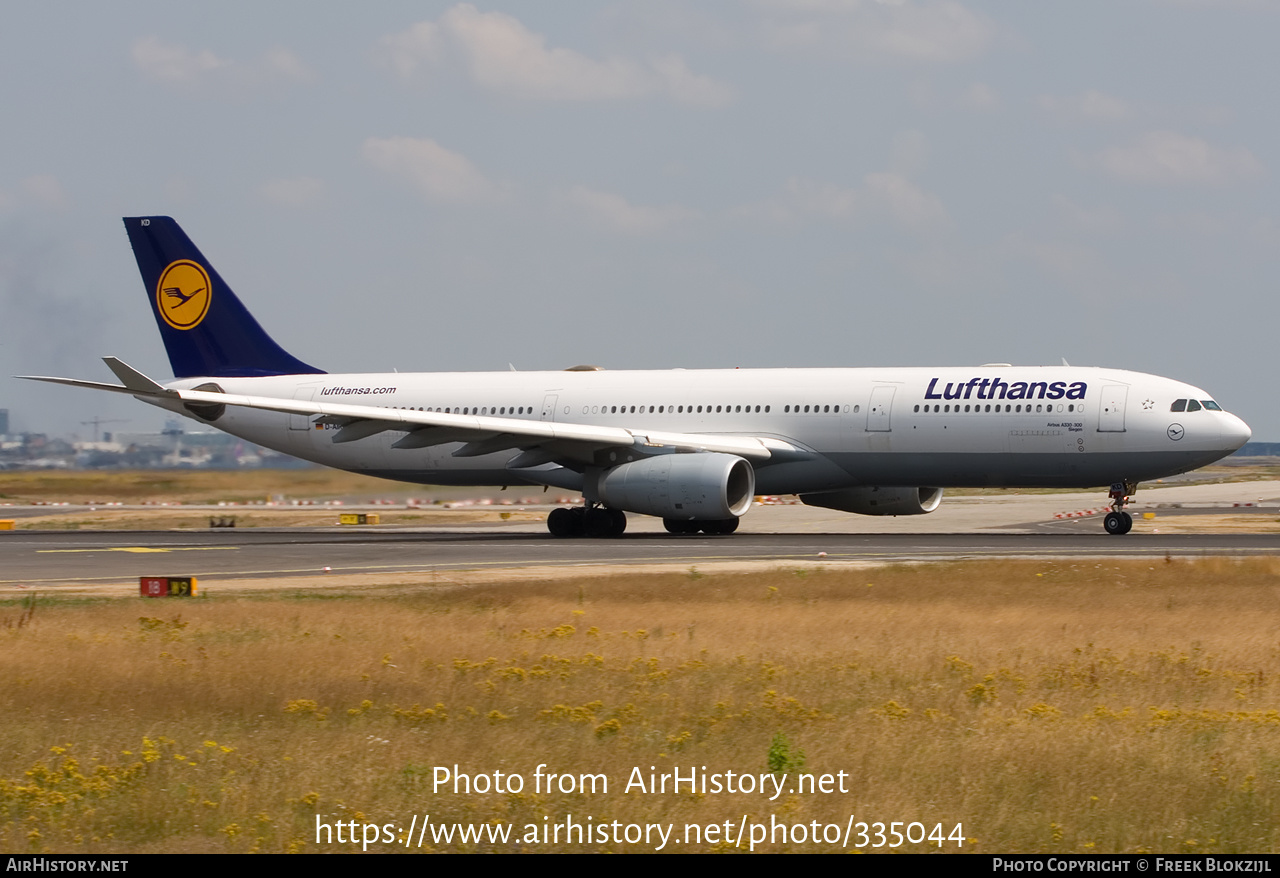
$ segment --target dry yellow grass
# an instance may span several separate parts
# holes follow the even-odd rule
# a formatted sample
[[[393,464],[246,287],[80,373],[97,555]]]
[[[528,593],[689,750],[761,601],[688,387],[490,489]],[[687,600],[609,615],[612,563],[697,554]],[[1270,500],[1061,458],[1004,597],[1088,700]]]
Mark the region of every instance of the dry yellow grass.
[[[259,502],[279,495],[292,499],[323,499],[356,498],[486,496],[491,489],[456,488],[411,485],[321,467],[283,470],[214,471],[210,470],[70,471],[0,471],[0,502],[65,502],[77,504],[114,501],[133,503],[175,501],[186,503]],[[527,492],[541,497],[541,489],[512,489],[501,496],[514,497]]]
[[[646,844],[516,844],[525,828],[574,818],[677,826],[741,820],[845,826],[848,820],[963,825],[967,851],[1275,851],[1280,845],[1280,648],[1280,560],[1194,562],[981,562],[735,575],[624,576],[499,585],[209,598],[187,601],[95,600],[0,604],[0,847],[12,851],[314,851],[351,846],[315,844],[316,819],[408,827],[412,818],[514,826],[513,842],[432,845],[442,850],[646,850]],[[781,741],[813,774],[847,772],[848,794],[624,794],[631,770],[768,773]],[[527,786],[512,794],[432,792],[433,768],[456,764],[466,773],[519,773]],[[604,774],[608,794],[532,792],[538,764],[559,772]],[[829,844],[766,842],[758,850],[832,850]]]
[[[1273,512],[1268,514],[1264,513],[1236,514],[1225,512],[1220,514],[1196,515],[1170,515],[1157,513],[1156,518],[1142,521],[1138,524],[1139,528],[1166,533],[1280,533],[1280,518]]]
[[[289,507],[275,508],[253,507],[231,507],[199,510],[165,507],[153,509],[131,509],[109,508],[92,511],[25,517],[16,521],[16,530],[128,530],[209,529],[211,518],[235,518],[235,527],[330,527],[338,525],[342,507]],[[534,512],[518,507],[493,506],[458,509],[439,509],[427,507],[411,511],[376,509],[381,525],[404,527],[443,527],[484,525],[499,525],[503,522],[543,522],[546,516],[545,511]]]
[[[23,502],[100,502],[114,500],[133,503],[172,501],[203,503],[261,501],[278,494],[299,498],[330,497],[359,494],[381,496],[402,491],[412,487],[321,467],[292,470],[201,471],[197,470],[85,471],[0,471],[0,499]]]

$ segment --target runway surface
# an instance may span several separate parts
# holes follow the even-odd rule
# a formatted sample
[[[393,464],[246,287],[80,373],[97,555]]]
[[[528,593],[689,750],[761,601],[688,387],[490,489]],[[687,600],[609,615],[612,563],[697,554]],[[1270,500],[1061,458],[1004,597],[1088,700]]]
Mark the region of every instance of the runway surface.
[[[206,586],[237,580],[306,579],[321,587],[327,577],[521,568],[548,569],[650,567],[688,567],[739,562],[812,563],[916,561],[997,557],[1170,557],[1280,555],[1280,534],[1240,532],[1160,533],[1158,526],[1184,515],[1231,514],[1275,519],[1280,513],[1280,481],[1159,488],[1142,492],[1134,513],[1155,509],[1155,520],[1141,521],[1131,534],[1119,537],[1105,535],[1098,514],[1083,518],[1057,517],[1083,506],[1101,507],[1097,493],[954,498],[934,515],[874,519],[796,505],[753,509],[737,534],[725,537],[673,537],[664,532],[658,519],[632,516],[625,536],[612,539],[553,539],[536,521],[495,521],[485,526],[414,528],[351,528],[323,527],[129,531],[0,531],[0,594],[65,586],[136,584],[139,576],[194,575]],[[22,518],[20,508],[7,508],[3,517]]]
[[[424,572],[521,567],[688,565],[751,561],[813,562],[934,560],[991,557],[1116,557],[1280,554],[1280,537],[1254,534],[1135,534],[1113,538],[1102,533],[836,534],[744,534],[727,537],[668,537],[650,533],[608,540],[562,540],[526,533],[361,532],[308,529],[259,529],[202,533],[150,532],[107,532],[91,533],[15,532],[0,540],[0,589],[136,582],[141,575],[196,575],[206,585],[229,579],[313,576],[322,582],[327,566],[329,575]]]

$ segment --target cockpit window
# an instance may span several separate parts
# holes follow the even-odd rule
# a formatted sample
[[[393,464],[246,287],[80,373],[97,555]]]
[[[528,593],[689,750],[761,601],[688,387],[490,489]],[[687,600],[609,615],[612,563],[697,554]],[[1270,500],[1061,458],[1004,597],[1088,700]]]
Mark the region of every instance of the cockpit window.
[[[1190,412],[1200,411],[1202,407],[1200,403],[1196,400],[1192,399],[1187,402],[1187,411]]]
[[[1182,412],[1186,411],[1187,403],[1187,399],[1178,399],[1171,405],[1171,412]]]
[[[1222,411],[1221,407],[1213,400],[1202,400],[1201,402],[1206,410],[1218,411]]]

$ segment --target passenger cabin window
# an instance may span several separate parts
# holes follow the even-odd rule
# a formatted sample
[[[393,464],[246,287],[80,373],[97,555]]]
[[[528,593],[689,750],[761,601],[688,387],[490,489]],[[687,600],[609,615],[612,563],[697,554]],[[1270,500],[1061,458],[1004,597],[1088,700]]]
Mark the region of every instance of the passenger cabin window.
[[[1187,407],[1187,399],[1179,399],[1174,401],[1171,407],[1171,412],[1185,412]]]

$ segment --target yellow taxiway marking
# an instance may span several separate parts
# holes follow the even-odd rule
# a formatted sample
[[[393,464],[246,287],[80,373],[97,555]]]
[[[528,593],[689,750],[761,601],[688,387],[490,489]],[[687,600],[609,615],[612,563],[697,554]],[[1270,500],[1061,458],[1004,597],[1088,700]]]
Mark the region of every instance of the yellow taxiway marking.
[[[143,547],[122,547],[54,550],[37,550],[37,553],[83,553],[107,551],[111,552],[142,553],[162,553],[182,551],[203,551],[236,550],[240,547],[233,546],[214,546],[209,547],[181,547],[165,548]]]

